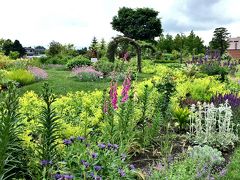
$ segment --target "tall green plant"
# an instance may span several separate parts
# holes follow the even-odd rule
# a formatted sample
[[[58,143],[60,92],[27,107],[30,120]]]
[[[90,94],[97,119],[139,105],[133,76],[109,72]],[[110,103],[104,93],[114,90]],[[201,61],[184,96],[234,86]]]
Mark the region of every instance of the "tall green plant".
[[[58,132],[60,128],[60,126],[58,122],[58,117],[55,111],[55,108],[52,107],[52,104],[56,99],[49,87],[48,84],[45,83],[43,87],[42,96],[43,99],[45,104],[42,108],[42,112],[39,118],[39,122],[40,126],[39,127],[41,136],[40,140],[38,144],[38,150],[39,158],[41,165],[42,165],[40,169],[43,172],[47,172],[41,176],[46,177],[47,177],[47,173],[50,166],[54,163],[56,159],[57,151],[56,149],[58,145],[57,140],[59,139]]]
[[[19,159],[19,155],[21,154],[21,142],[18,136],[21,132],[21,128],[22,124],[19,120],[19,114],[17,113],[18,109],[18,95],[16,89],[16,87],[11,83],[9,83],[7,92],[6,93],[3,98],[3,100],[0,105],[0,178],[1,180],[10,179],[14,177],[18,171],[17,170],[21,165],[22,164]]]

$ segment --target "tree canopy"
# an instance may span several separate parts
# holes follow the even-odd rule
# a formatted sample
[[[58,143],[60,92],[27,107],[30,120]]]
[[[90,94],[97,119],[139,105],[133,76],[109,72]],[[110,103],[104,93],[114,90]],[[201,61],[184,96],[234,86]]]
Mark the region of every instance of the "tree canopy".
[[[218,27],[220,28],[216,28],[213,33],[213,37],[210,43],[210,47],[213,49],[219,49],[221,55],[224,54],[225,50],[228,48],[229,44],[228,40],[229,38],[229,34],[227,29],[223,27]]]
[[[113,17],[113,19],[111,23],[114,30],[118,31],[124,34],[124,36],[137,40],[154,40],[154,38],[160,36],[162,32],[161,20],[156,16],[158,16],[158,12],[152,9],[148,8],[141,8],[133,9],[125,7],[119,8],[118,15]]]

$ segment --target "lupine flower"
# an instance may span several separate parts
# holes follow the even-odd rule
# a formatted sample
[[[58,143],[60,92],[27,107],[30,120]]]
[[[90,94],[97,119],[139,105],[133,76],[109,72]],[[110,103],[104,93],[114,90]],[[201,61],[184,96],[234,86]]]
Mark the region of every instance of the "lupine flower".
[[[79,136],[78,135],[77,140],[80,140],[82,143],[85,139],[85,137],[81,136]]]
[[[28,72],[29,71],[34,75],[37,80],[46,79],[47,79],[48,75],[43,69],[37,67],[33,67],[29,66],[28,68]]]
[[[97,165],[95,166],[94,167],[95,171],[99,171],[103,168],[102,167]]]
[[[67,146],[72,144],[72,141],[68,139],[64,139],[63,142],[66,146],[67,144]]]
[[[63,176],[66,180],[70,180],[73,179],[73,176],[69,174],[70,175],[63,175]]]
[[[92,158],[95,159],[99,156],[98,155],[97,153],[92,153]]]
[[[102,143],[97,146],[101,149],[105,149],[106,145]]]
[[[111,83],[110,91],[110,95],[112,106],[115,110],[118,108],[117,103],[118,99],[117,95],[118,97],[117,90],[117,83]]]
[[[135,166],[132,164],[130,165],[129,166],[130,170],[135,170]]]
[[[119,169],[118,172],[120,176],[121,177],[127,176],[126,175],[126,174],[123,169]]]
[[[123,86],[121,94],[122,98],[121,102],[123,103],[127,101],[129,96],[128,95],[129,89],[130,91],[131,83],[131,79],[129,75],[124,79]]]

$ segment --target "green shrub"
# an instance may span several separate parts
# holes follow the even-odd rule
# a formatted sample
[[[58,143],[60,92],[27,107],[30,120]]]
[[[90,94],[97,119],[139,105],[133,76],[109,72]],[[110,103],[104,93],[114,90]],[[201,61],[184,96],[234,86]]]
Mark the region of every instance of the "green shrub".
[[[35,78],[33,74],[26,70],[20,69],[16,69],[18,70],[13,70],[8,72],[6,75],[7,78],[9,79],[17,82],[21,85],[25,85],[33,83],[35,80]]]
[[[228,73],[228,69],[226,67],[222,67],[219,63],[215,62],[216,63],[209,64],[205,64],[200,67],[200,70],[204,73],[211,76],[214,75],[218,75],[222,76],[220,78],[221,81],[225,81],[225,77]]]
[[[113,71],[114,67],[114,64],[112,62],[108,61],[108,60],[107,58],[103,58],[101,59],[94,64],[94,66],[96,70],[101,72],[105,75],[106,75]]]
[[[91,65],[91,61],[85,57],[81,55],[78,56],[68,61],[67,66],[66,64],[67,68],[71,69],[75,67],[86,66],[87,66]]]
[[[17,60],[15,59],[19,58],[20,55],[19,52],[15,51],[10,51],[9,57],[12,59]]]

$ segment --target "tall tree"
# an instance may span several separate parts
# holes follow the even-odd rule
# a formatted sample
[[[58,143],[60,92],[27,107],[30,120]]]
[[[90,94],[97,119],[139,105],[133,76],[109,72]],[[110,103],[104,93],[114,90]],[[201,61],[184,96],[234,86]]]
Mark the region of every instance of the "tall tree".
[[[21,57],[25,55],[26,53],[26,52],[22,45],[19,41],[20,40],[15,40],[12,46],[11,51],[13,51],[14,53],[14,51],[19,53],[20,58]]]
[[[156,17],[158,16],[158,12],[152,9],[148,8],[141,8],[133,9],[125,7],[119,8],[118,15],[113,17],[113,19],[111,23],[114,30],[118,31],[124,34],[124,36],[129,37],[136,40],[154,40],[154,38],[160,36],[162,32],[162,30],[160,18]]]
[[[51,43],[50,41],[49,48],[46,53],[47,53],[48,56],[54,56],[58,55],[62,52],[63,46],[61,43],[54,41],[52,41]]]
[[[96,51],[98,46],[98,41],[96,37],[94,36],[90,46],[89,49],[92,50]]]
[[[11,50],[12,52],[13,42],[9,39],[8,39],[4,41],[2,48],[2,50],[7,57],[10,53]]]
[[[105,38],[102,38],[100,44],[100,48],[101,50],[105,50],[106,48],[106,43],[104,39]]]
[[[204,41],[198,36],[193,32],[193,29],[187,37],[186,36],[185,45],[186,49],[187,47],[188,52],[192,54],[196,54],[203,53],[204,51],[204,47],[203,43]]]
[[[174,48],[173,36],[168,34],[166,36],[162,35],[164,36],[161,36],[158,42],[158,43],[157,47],[162,51],[167,51],[165,52],[171,53]]]
[[[218,27],[220,28],[216,28],[213,33],[213,37],[210,43],[210,47],[214,49],[218,49],[220,50],[220,54],[222,55],[228,47],[229,46],[229,42],[228,41],[230,33],[229,34],[227,29],[223,27]]]

